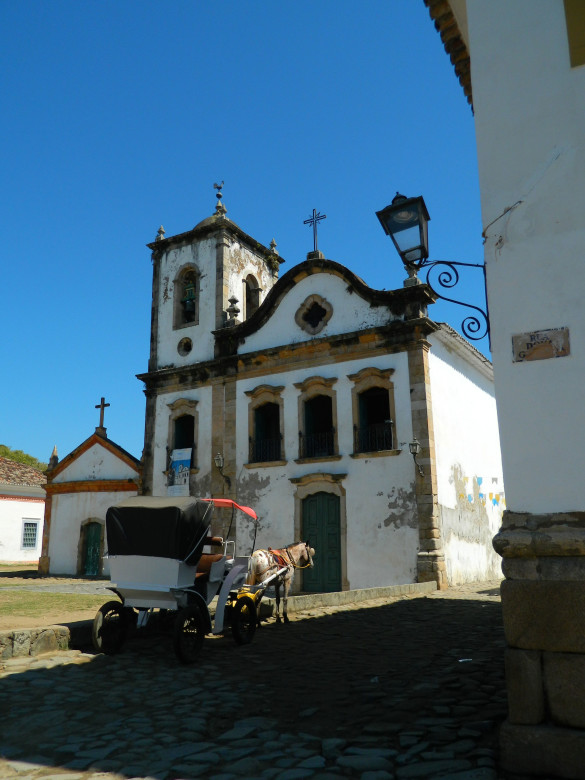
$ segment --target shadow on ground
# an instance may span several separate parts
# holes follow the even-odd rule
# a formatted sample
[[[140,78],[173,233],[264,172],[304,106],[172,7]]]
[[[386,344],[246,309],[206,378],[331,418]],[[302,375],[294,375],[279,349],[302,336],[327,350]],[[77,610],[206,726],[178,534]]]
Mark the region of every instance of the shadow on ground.
[[[358,743],[364,734],[376,735],[376,745],[404,751],[404,735],[412,734],[432,751],[460,738],[461,729],[468,729],[476,746],[496,750],[498,728],[506,713],[503,661],[504,641],[500,603],[475,600],[416,598],[377,607],[344,611],[283,625],[271,623],[258,630],[252,645],[238,647],[229,636],[206,639],[198,665],[186,668],[176,661],[170,635],[132,638],[117,657],[96,656],[90,663],[25,672],[5,678],[0,689],[0,709],[11,714],[1,727],[0,753],[9,758],[80,770],[109,771],[154,777],[175,777],[161,770],[153,773],[153,757],[165,745],[180,753],[182,743],[214,742],[243,717],[268,716],[278,721],[277,732],[307,732],[320,738],[335,737]]]

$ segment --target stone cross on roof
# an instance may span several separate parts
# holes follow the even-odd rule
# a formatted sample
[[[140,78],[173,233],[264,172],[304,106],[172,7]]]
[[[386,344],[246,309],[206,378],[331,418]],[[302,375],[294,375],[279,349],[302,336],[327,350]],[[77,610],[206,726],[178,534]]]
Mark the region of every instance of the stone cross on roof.
[[[105,402],[105,398],[101,396],[101,400],[100,404],[94,406],[96,409],[100,409],[100,420],[99,427],[96,427],[96,433],[106,436],[105,435],[106,430],[104,426],[104,414],[105,408],[110,406],[110,404]]]

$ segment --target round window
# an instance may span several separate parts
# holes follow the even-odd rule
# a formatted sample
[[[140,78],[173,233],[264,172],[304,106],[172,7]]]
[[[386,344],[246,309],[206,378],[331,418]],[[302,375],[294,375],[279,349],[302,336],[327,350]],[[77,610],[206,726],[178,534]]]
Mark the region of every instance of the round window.
[[[184,338],[180,340],[177,348],[178,352],[181,356],[186,356],[191,352],[192,348],[192,342],[190,338]]]

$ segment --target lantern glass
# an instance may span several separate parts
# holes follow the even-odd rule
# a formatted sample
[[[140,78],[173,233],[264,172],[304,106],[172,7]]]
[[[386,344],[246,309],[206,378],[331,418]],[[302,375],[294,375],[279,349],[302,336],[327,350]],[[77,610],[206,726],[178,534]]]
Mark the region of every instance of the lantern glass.
[[[428,256],[428,224],[429,216],[422,196],[410,198],[397,194],[390,205],[381,211],[377,215],[385,231],[391,238],[404,263],[411,264],[422,263]]]

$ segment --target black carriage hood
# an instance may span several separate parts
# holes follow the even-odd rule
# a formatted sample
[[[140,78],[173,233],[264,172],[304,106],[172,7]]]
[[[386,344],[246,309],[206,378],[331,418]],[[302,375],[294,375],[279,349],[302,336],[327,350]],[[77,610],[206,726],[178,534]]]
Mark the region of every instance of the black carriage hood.
[[[109,555],[134,555],[172,558],[194,566],[198,562],[207,536],[213,513],[213,503],[188,497],[170,498],[146,497],[142,496],[127,499],[115,506],[109,508],[106,515],[106,523],[108,550]]]

